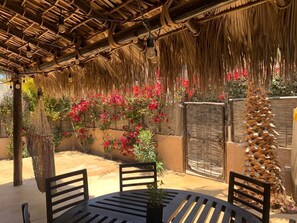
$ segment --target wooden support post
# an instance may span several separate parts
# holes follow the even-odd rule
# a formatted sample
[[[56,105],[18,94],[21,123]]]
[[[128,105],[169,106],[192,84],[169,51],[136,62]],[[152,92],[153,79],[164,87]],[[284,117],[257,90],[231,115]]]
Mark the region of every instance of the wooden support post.
[[[186,102],[188,101],[188,97],[186,93],[183,98],[182,105],[182,130],[183,128],[182,134],[183,152],[184,159],[183,160],[183,172],[187,172],[186,171],[188,168],[188,157],[187,159],[188,153],[188,137],[187,120],[187,106]]]
[[[13,155],[14,172],[13,185],[16,186],[22,185],[22,132],[22,93],[21,86],[22,82],[20,80],[16,79],[13,82]]]

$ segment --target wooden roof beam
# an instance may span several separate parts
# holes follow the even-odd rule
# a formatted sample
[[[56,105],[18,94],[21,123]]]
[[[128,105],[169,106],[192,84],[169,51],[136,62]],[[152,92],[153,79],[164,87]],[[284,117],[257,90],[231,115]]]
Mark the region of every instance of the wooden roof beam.
[[[8,69],[12,68],[7,66],[9,65],[2,63],[0,60],[0,71],[2,66],[3,70],[1,71],[7,71],[12,72]],[[11,67],[14,68],[16,69],[16,67]]]
[[[30,57],[29,59],[24,52],[20,51],[17,49],[10,47],[5,44],[1,42],[0,43],[0,47],[6,49],[6,50],[19,56],[19,57],[23,57],[22,58],[27,60],[30,61]]]
[[[70,43],[73,43],[73,38],[67,34],[65,33],[59,33],[58,28],[58,26],[48,21],[41,18],[35,14],[34,14],[22,7],[21,7],[13,2],[15,1],[1,0],[0,1],[0,6],[1,6],[18,15],[26,18],[32,22],[37,24],[41,27],[45,28],[50,31],[54,33]]]
[[[40,43],[36,40],[32,38],[27,36],[20,30],[14,28],[3,23],[0,23],[0,30],[2,30],[7,33],[19,38],[20,39],[24,41],[42,49],[48,52],[51,52],[51,47],[50,49],[47,45]]]
[[[73,0],[72,3],[73,5],[79,9],[88,16],[93,18],[96,19],[96,17],[98,21],[102,22],[102,18],[105,18],[102,15],[102,13],[100,13],[92,9],[89,3],[86,2],[88,1],[77,0]]]
[[[15,65],[15,67],[19,67],[19,68],[23,66],[19,64],[21,63],[20,62],[10,58],[5,55],[1,54],[0,53],[0,58],[4,59],[6,61],[11,63]]]
[[[177,23],[183,22],[188,20],[199,15],[202,15],[207,12],[234,2],[238,0],[235,0],[198,0],[194,0],[178,6],[169,9],[170,17]],[[147,29],[141,24],[137,24],[115,34],[113,37],[115,41],[121,44],[133,40],[136,36],[141,37],[148,35]],[[110,48],[108,37],[81,48],[78,53],[82,56],[92,56],[106,50]],[[45,71],[52,69],[58,66],[63,66],[68,65],[75,60],[77,54],[74,52],[65,54],[59,57],[54,61],[46,62],[39,65],[38,69]],[[160,14],[159,14],[147,20],[150,25],[151,32],[158,31],[162,26],[160,20]],[[76,3],[78,2],[82,3],[84,1],[76,0],[72,0]],[[34,70],[31,71],[34,72]]]

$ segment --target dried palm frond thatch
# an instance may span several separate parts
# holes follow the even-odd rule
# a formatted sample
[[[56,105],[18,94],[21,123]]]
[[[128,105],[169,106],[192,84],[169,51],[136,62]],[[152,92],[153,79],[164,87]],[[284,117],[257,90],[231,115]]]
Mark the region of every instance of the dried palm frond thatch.
[[[288,78],[293,75],[297,60],[297,2],[288,0],[262,1],[240,0],[228,5],[192,19],[190,20],[198,27],[199,32],[194,35],[187,29],[185,24],[179,25],[176,30],[172,29],[170,34],[166,33],[167,29],[161,28],[155,34],[158,57],[158,64],[153,64],[147,60],[144,52],[140,51],[131,44],[117,49],[110,49],[111,60],[107,61],[100,59],[94,59],[84,64],[84,69],[79,69],[74,66],[62,72],[55,72],[51,78],[38,77],[38,83],[44,87],[46,92],[52,92],[60,94],[61,91],[86,93],[92,91],[107,91],[114,88],[126,89],[131,87],[136,81],[141,84],[156,79],[155,71],[158,66],[161,72],[161,80],[164,86],[172,89],[180,78],[186,67],[190,83],[195,83],[201,90],[208,89],[216,90],[223,86],[226,74],[234,69],[247,68],[251,80],[268,84],[271,80],[272,74],[275,66],[279,67],[281,74]],[[66,79],[69,73],[73,73],[73,83],[69,84]],[[252,7],[255,2],[256,6]]]

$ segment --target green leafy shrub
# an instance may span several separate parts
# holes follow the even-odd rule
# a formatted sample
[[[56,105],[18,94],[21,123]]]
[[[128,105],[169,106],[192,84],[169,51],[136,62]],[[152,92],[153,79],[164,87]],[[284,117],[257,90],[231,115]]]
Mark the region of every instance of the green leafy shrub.
[[[241,78],[233,80],[231,80],[227,82],[225,87],[225,91],[228,95],[229,98],[245,98],[247,93],[247,80],[245,77],[241,77]]]
[[[156,150],[157,144],[155,140],[154,133],[153,133],[149,130],[140,130],[138,138],[138,143],[134,145],[134,151],[135,159],[140,162],[156,162],[158,172],[162,172],[164,169],[163,167],[163,163],[158,160]]]
[[[297,80],[296,78],[292,80],[288,81],[286,81],[282,78],[278,76],[276,76],[273,80],[271,84],[269,89],[270,93],[269,96],[296,96],[297,94]]]
[[[10,156],[13,157],[13,131],[12,124],[7,130],[8,135],[9,139],[9,144],[7,145],[7,149]],[[22,139],[22,157],[24,157],[22,158],[29,157],[29,154],[25,143]]]

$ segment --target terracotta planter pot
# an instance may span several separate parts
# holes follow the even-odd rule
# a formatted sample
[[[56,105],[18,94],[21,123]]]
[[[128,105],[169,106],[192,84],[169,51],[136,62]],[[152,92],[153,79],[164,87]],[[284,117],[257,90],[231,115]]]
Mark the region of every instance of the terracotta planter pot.
[[[154,207],[150,207],[148,204],[147,207],[147,214],[146,223],[163,223],[163,206],[161,205]]]

